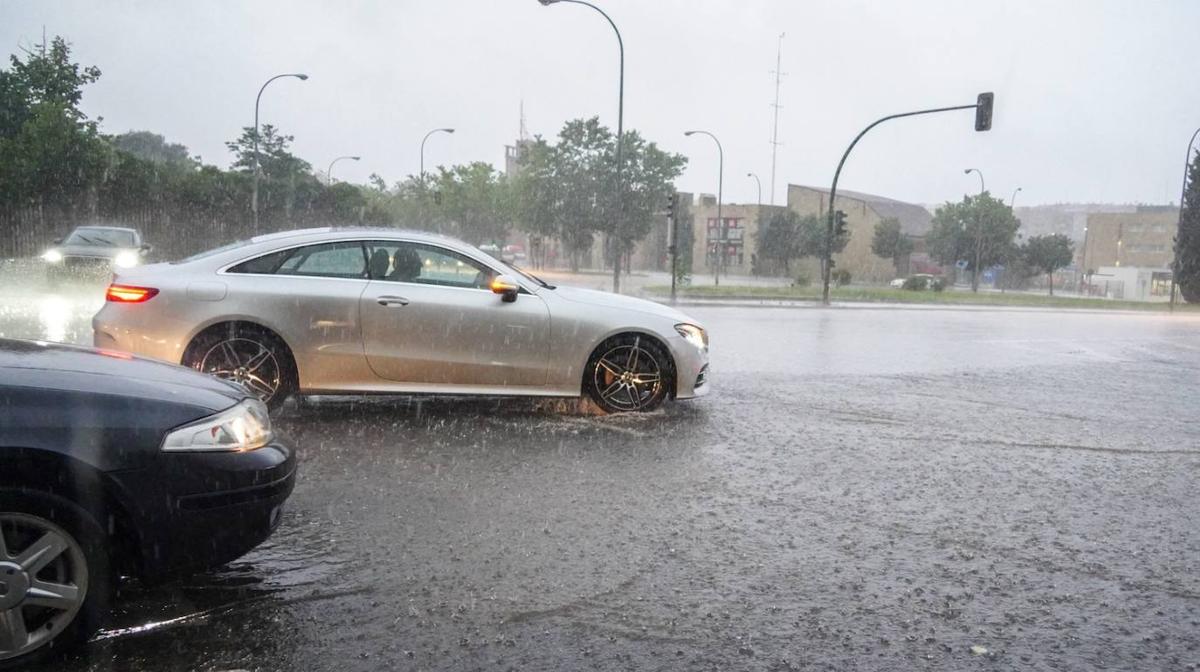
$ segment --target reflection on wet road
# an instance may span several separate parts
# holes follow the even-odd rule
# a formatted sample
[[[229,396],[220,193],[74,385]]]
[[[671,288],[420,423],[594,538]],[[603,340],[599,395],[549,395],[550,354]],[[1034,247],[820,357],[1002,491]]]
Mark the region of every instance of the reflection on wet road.
[[[301,478],[279,531],[269,543],[225,569],[162,587],[129,586],[108,633],[63,668],[68,670],[691,669],[1187,669],[1199,648],[1200,534],[1192,520],[1200,463],[1200,429],[1192,400],[1200,397],[1200,319],[1159,315],[933,310],[703,308],[691,311],[711,328],[714,395],[642,416],[596,416],[582,404],[514,400],[318,399],[286,408],[278,425],[302,450]],[[46,320],[44,295],[28,305],[0,298],[0,333],[48,338],[52,322],[68,340],[87,340],[85,307],[67,308],[68,319]]]

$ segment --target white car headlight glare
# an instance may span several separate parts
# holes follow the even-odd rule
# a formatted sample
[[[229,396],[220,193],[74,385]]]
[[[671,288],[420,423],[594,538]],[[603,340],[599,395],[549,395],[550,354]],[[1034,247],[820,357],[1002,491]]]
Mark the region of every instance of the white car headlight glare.
[[[684,323],[675,325],[676,331],[687,341],[699,349],[706,349],[708,346],[708,335],[704,329],[695,325]]]
[[[268,444],[273,436],[267,408],[260,400],[248,399],[226,410],[168,432],[162,444],[162,450],[168,452],[243,452],[255,450]]]
[[[43,260],[50,263],[58,263],[63,260],[63,256],[61,252],[55,249],[49,249],[42,256]]]
[[[137,252],[130,250],[121,250],[114,258],[114,263],[117,267],[124,268],[129,268],[138,265],[139,259]]]

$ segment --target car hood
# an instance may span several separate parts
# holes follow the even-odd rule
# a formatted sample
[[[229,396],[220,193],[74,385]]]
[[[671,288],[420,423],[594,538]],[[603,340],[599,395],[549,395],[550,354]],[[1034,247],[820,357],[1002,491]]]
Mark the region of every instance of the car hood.
[[[120,252],[130,249],[125,247],[78,244],[73,244],[69,245],[58,245],[53,248],[64,256],[80,256],[112,259]]]
[[[638,312],[665,318],[678,322],[697,324],[696,320],[671,307],[655,302],[628,296],[606,292],[559,285],[554,290],[542,290],[552,293],[559,298],[571,302]]]
[[[25,387],[68,392],[86,392],[104,395],[129,396],[194,407],[211,412],[222,410],[247,397],[247,393],[236,385],[183,367],[125,353],[62,344],[0,338],[0,378]]]

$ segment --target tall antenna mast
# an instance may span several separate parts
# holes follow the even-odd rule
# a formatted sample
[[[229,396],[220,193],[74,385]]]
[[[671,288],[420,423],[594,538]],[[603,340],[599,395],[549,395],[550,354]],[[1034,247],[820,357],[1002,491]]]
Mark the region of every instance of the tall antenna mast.
[[[781,54],[782,40],[786,33],[781,33],[778,38],[777,57],[777,63],[776,68],[773,72],[775,76],[775,98],[772,106],[774,110],[773,129],[771,142],[772,148],[770,187],[770,204],[775,205],[776,167],[777,149],[780,144],[778,140],[778,119],[780,106],[779,99],[781,78],[785,73],[781,73]]]
[[[520,115],[519,140],[524,141],[529,139],[523,104],[523,97],[520,102]]]

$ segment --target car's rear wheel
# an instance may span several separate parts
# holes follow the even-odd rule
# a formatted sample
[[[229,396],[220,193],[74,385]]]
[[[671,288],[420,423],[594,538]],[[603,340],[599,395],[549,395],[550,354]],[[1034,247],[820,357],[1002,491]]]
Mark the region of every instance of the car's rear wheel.
[[[592,354],[585,371],[585,389],[595,402],[608,413],[654,410],[667,397],[674,372],[671,358],[661,346],[651,338],[639,335],[624,335],[606,341]]]
[[[229,325],[202,333],[189,347],[182,362],[186,366],[237,383],[259,398],[273,410],[279,408],[297,387],[294,361],[288,348],[278,336],[264,329]]]
[[[92,518],[67,502],[56,498],[0,492],[0,669],[26,665],[84,642],[98,628],[108,605],[110,579],[108,555],[103,543],[104,534]]]

